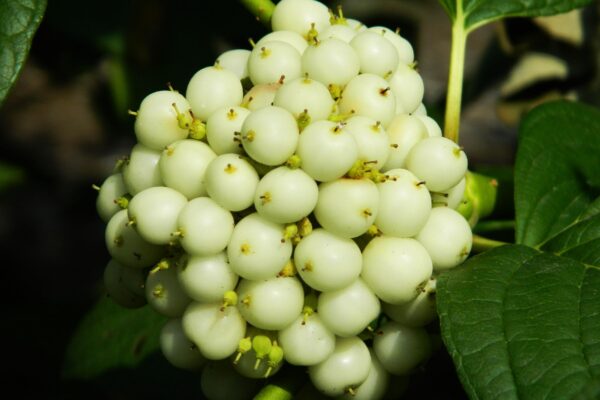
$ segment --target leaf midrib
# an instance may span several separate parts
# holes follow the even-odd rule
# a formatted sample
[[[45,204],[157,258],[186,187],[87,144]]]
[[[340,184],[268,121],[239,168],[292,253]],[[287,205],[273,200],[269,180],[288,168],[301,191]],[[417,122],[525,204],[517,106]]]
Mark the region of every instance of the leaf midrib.
[[[521,265],[516,268],[510,275],[510,276],[506,281],[506,283],[503,288],[503,294],[501,303],[502,311],[502,323],[504,343],[506,351],[508,363],[512,381],[514,386],[517,399],[521,398],[519,391],[519,387],[517,384],[517,379],[514,370],[513,356],[511,354],[508,343],[508,338],[506,320],[506,299],[510,283],[514,278],[520,268],[538,255],[540,251],[538,251],[522,261]]]

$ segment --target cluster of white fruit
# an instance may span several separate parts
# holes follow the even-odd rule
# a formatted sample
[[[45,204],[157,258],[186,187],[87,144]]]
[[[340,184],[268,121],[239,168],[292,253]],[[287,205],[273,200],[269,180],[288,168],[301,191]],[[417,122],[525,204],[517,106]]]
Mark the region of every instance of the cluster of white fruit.
[[[191,369],[201,367],[209,360],[229,360],[204,367],[203,388],[207,398],[242,398],[248,387],[243,378],[263,378],[275,374],[284,362],[307,367],[312,384],[325,395],[377,399],[385,392],[389,374],[406,375],[427,358],[432,345],[423,327],[434,319],[435,273],[461,264],[470,252],[471,232],[468,223],[456,210],[463,196],[467,166],[465,154],[455,143],[442,137],[439,126],[426,113],[422,103],[423,83],[415,68],[412,46],[397,33],[382,27],[369,27],[331,12],[314,0],[281,0],[272,16],[273,31],[255,43],[252,50],[231,50],[221,55],[213,66],[199,70],[190,80],[185,97],[172,89],[147,95],[136,114],[135,131],[139,143],[101,187],[96,207],[107,224],[105,241],[112,258],[104,272],[108,294],[125,307],[139,307],[147,302],[158,312],[171,318],[162,331],[161,346],[165,356],[174,366]],[[220,374],[219,387],[212,389],[214,373]],[[223,385],[224,374],[238,383]]]

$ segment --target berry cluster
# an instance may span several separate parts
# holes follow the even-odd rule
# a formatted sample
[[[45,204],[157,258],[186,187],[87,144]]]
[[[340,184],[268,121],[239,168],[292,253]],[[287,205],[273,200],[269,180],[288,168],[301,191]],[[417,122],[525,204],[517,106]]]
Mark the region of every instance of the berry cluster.
[[[138,143],[100,188],[96,208],[106,223],[106,244],[111,257],[104,274],[108,294],[124,307],[138,307],[148,303],[159,313],[171,318],[160,334],[163,354],[174,366],[187,369],[204,368],[202,383],[207,398],[243,398],[257,380],[276,374],[284,362],[307,367],[312,384],[324,395],[376,399],[385,393],[389,374],[406,375],[428,357],[432,344],[423,327],[434,319],[435,274],[459,264],[470,254],[471,228],[457,210],[464,193],[467,158],[455,143],[442,137],[441,130],[422,105],[423,83],[415,67],[412,46],[399,34],[381,26],[369,28],[312,0],[281,0],[272,15],[273,32],[253,44],[253,50],[231,50],[219,56],[214,65],[200,70],[190,80],[185,96],[171,89],[152,93],[143,100],[136,114],[135,131]],[[215,374],[221,376],[219,388],[212,387]],[[223,378],[236,383],[224,386]]]

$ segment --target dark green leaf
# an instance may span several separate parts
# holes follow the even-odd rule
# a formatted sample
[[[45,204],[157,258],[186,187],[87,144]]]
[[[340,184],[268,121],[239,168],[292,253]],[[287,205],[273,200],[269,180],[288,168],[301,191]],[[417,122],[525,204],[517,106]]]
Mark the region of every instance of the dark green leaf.
[[[595,215],[599,213],[600,213],[600,197],[598,197],[592,202],[581,216],[581,220]]]
[[[494,399],[566,399],[594,390],[593,381],[600,373],[600,271],[568,258],[540,252],[525,246],[512,245],[498,248],[472,258],[454,272],[440,275],[438,282],[438,308],[444,341],[453,359],[463,385],[471,398]]]
[[[571,400],[596,400],[600,398],[600,378],[595,378],[587,384],[585,388]]]
[[[520,131],[520,139],[515,168],[515,204],[517,221],[516,230],[517,243],[536,246],[551,238],[575,222],[583,215],[589,215],[592,205],[600,191],[600,110],[581,104],[559,101],[539,106],[527,115],[522,124]]]
[[[440,4],[442,5],[446,12],[452,20],[453,22],[456,18],[457,12],[457,4],[458,0],[439,0]]]
[[[46,0],[12,0],[8,1],[0,1],[0,106],[15,81],[26,58],[35,32],[41,21],[46,7]]]
[[[569,250],[562,255],[582,262],[596,267],[600,266],[600,237],[590,241],[585,245],[581,246],[577,246]]]
[[[464,21],[464,27],[468,29],[473,29],[486,23],[505,17],[527,17],[553,15],[569,11],[573,9],[582,7],[592,2],[594,0],[461,0],[439,0],[442,5],[453,20],[460,19]]]
[[[545,243],[542,249],[566,256],[577,260],[584,263],[600,267],[600,213],[594,216],[580,221]]]
[[[538,253],[528,247],[514,247],[510,254],[505,254],[507,248],[500,248],[475,257],[464,263],[461,268],[439,276],[436,298],[443,338],[447,348],[455,363],[464,388],[471,398],[494,398],[496,393],[504,393],[507,398],[516,398],[517,393],[504,337],[504,322],[502,316],[502,296],[505,290],[505,284],[519,264],[533,257]],[[493,268],[473,268],[479,263],[493,264]],[[491,364],[488,359],[495,359]]]
[[[123,308],[113,302],[110,298],[103,297],[85,317],[80,324],[70,342],[66,352],[63,372],[64,378],[88,380],[98,377],[103,374],[119,368],[134,368],[159,349],[159,333],[166,319],[157,314],[148,306],[133,310]]]

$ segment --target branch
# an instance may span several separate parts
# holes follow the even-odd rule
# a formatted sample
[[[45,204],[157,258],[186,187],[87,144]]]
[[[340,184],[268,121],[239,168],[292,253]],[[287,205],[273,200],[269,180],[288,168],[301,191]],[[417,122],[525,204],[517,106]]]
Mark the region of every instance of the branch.
[[[473,235],[472,244],[472,251],[475,253],[480,253],[491,249],[497,247],[509,244],[509,243],[491,239],[477,235]]]
[[[271,0],[240,0],[241,3],[255,16],[257,20],[261,22],[268,27],[270,27],[271,16],[272,16],[275,5]]]
[[[468,33],[464,28],[464,18],[461,10],[462,6],[460,0],[457,7],[457,14],[456,18],[453,22],[452,33],[452,42],[447,94],[444,127],[444,136],[458,144],[459,141],[459,132],[461,112],[462,90],[464,75],[464,70],[466,43]]]

